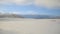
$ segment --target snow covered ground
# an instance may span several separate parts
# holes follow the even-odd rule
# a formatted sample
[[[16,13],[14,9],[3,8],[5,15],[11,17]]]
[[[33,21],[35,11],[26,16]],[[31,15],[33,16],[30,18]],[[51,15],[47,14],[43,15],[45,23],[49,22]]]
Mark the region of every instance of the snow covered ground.
[[[9,19],[0,19],[0,34],[60,34],[60,19],[29,19],[17,18],[11,18],[13,19],[9,18],[11,19],[7,18]]]

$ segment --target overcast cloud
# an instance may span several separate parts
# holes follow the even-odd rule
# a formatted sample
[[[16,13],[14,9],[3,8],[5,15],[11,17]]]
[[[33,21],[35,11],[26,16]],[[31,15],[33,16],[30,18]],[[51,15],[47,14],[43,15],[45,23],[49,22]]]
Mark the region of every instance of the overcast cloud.
[[[0,0],[0,4],[8,4],[6,5],[11,4],[22,5],[29,5],[33,4],[37,6],[41,6],[40,5],[51,8],[54,7],[60,7],[60,0]]]

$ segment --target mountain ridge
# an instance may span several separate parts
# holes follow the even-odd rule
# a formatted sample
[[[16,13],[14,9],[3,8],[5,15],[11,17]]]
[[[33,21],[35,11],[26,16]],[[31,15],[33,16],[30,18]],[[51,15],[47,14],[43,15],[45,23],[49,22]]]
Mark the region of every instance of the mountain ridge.
[[[39,19],[60,19],[60,16],[56,16],[50,15],[30,15],[32,14],[28,15],[24,15],[12,14],[0,14],[0,18],[28,18]]]

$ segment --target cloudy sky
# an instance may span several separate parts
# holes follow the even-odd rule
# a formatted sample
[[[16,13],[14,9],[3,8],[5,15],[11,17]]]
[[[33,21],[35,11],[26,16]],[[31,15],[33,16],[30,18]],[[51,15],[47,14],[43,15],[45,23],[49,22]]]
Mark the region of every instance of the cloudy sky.
[[[4,13],[8,13],[21,14],[35,14],[48,15],[60,15],[60,0],[0,0],[0,12]]]

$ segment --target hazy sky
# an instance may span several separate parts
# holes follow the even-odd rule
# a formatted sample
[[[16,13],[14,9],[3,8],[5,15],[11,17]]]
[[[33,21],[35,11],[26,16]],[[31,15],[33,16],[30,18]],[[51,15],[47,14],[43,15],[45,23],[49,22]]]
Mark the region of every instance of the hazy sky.
[[[9,11],[9,13],[22,14],[36,14],[49,15],[60,15],[60,0],[0,0],[0,12],[4,13],[8,13]]]

